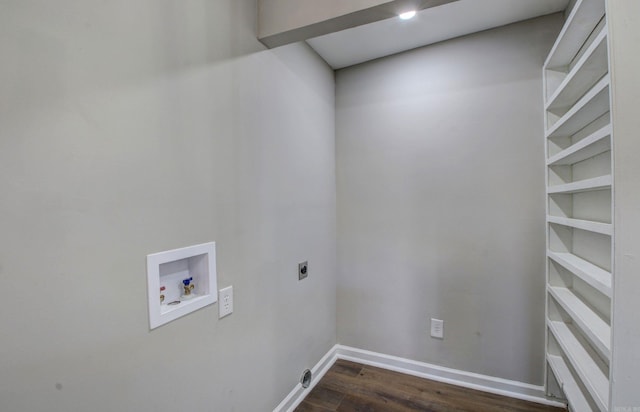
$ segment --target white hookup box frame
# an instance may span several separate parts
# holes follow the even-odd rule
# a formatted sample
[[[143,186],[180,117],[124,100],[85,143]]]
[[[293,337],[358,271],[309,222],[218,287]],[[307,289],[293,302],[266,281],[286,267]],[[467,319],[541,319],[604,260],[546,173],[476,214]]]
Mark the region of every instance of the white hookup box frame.
[[[215,242],[201,244],[147,255],[147,276],[149,319],[150,329],[156,328],[206,306],[217,302],[217,286]],[[191,278],[194,287],[189,295],[184,295],[183,280]],[[165,296],[161,303],[161,294]]]

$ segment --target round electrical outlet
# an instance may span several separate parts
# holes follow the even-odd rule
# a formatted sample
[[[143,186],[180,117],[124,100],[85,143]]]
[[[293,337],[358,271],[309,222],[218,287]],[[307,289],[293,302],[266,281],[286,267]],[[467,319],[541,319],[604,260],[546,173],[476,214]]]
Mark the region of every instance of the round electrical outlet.
[[[302,385],[303,388],[308,388],[310,385],[312,378],[312,372],[308,369],[306,369],[303,373],[300,381]]]
[[[307,261],[299,263],[298,268],[298,274],[299,280],[305,279],[308,275],[308,262]]]

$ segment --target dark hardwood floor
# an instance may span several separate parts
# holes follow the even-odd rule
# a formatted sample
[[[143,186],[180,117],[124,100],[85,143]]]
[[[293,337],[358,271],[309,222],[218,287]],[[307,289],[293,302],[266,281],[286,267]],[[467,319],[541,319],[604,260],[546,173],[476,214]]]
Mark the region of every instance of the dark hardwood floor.
[[[521,412],[564,411],[562,409],[468,389],[342,360],[338,360],[298,407],[295,412],[389,412],[412,411],[445,412],[489,412],[512,411]]]

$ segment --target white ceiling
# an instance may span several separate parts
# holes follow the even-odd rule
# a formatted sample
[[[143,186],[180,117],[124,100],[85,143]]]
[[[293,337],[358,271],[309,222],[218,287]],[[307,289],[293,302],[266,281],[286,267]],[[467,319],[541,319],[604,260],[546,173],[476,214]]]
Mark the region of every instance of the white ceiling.
[[[404,21],[396,17],[326,35],[307,40],[311,47],[323,57],[332,68],[337,69],[434,43],[528,19],[565,10],[570,0],[461,0],[420,11],[413,19]]]

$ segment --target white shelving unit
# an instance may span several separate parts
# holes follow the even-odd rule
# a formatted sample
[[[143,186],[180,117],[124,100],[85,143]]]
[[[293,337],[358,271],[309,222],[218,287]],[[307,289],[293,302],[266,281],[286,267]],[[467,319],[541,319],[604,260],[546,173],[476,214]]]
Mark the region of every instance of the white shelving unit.
[[[603,223],[585,220],[576,219],[553,216],[548,216],[547,219],[548,222],[569,227],[586,231],[608,235],[612,235],[612,225],[607,223]]]
[[[604,320],[570,289],[556,286],[548,288],[549,293],[560,306],[564,309],[571,319],[574,324],[578,327],[603,358],[608,362],[611,355],[610,343],[611,339],[611,329],[609,324]]]
[[[547,378],[549,395],[566,399],[572,411],[609,411],[610,385],[612,283],[613,216],[612,211],[612,131],[610,117],[610,83],[608,53],[608,36],[605,12],[605,0],[577,0],[543,67],[547,180]]]
[[[586,179],[575,182],[552,186],[548,186],[548,194],[563,193],[569,194],[573,193],[577,193],[585,191],[590,191],[610,188],[612,183],[612,178],[610,174],[605,176],[599,176],[594,178]]]
[[[548,166],[558,166],[575,164],[611,150],[611,126],[607,125],[562,151],[548,158],[547,163]]]
[[[553,373],[563,385],[563,390],[569,403],[572,407],[574,411],[587,411],[593,409],[584,395],[582,390],[573,378],[572,373],[564,360],[561,356],[553,355],[547,355],[547,361]]]
[[[581,98],[578,102],[571,106],[570,110],[557,120],[547,132],[547,137],[561,137],[573,135],[584,127],[609,111],[609,88],[610,80],[608,76],[603,78],[584,95]],[[548,110],[547,114],[552,114]]]
[[[548,257],[585,282],[609,298],[611,298],[612,290],[611,273],[581,258],[570,253],[553,252],[549,250]]]
[[[606,373],[598,360],[581,338],[581,333],[567,323],[558,321],[551,321],[549,324],[549,329],[558,343],[562,351],[568,360],[570,365],[574,372],[571,376],[577,378],[588,391],[592,399],[601,411],[608,410],[609,392],[608,370]]]
[[[573,103],[577,101],[608,72],[608,68],[606,36],[606,26],[601,29],[599,34],[580,59],[572,68],[556,91],[549,99],[547,103],[546,109],[552,112],[566,113],[571,107]]]

